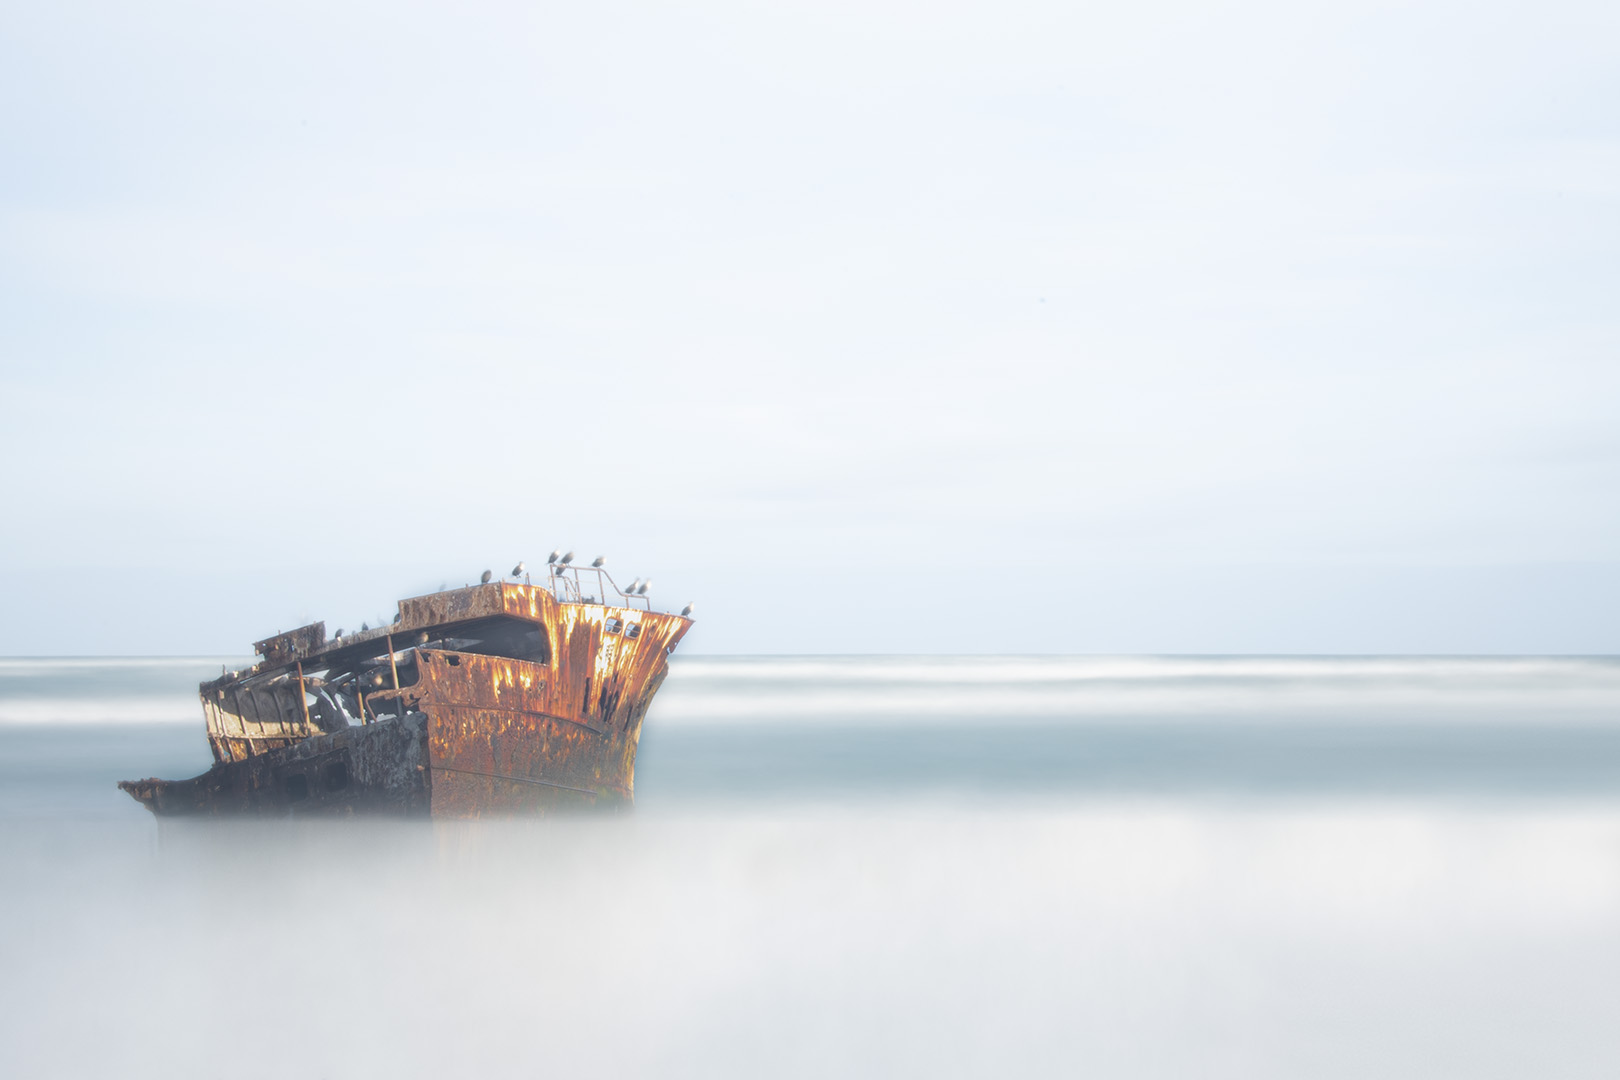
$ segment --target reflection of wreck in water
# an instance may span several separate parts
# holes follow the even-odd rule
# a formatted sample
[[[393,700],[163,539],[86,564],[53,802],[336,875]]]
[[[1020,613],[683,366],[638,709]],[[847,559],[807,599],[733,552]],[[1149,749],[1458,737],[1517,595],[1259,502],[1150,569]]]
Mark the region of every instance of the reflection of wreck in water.
[[[327,641],[324,623],[316,623],[255,643],[262,660],[247,671],[228,673],[199,687],[216,765],[193,779],[124,781],[119,786],[156,813],[348,813],[362,811],[455,817],[631,802],[634,764],[644,714],[668,670],[668,656],[692,623],[687,617],[653,612],[643,595],[620,590],[600,568],[548,567],[549,587],[499,581],[400,601],[393,625]],[[616,607],[581,594],[580,575],[597,574],[598,596],[616,593]]]

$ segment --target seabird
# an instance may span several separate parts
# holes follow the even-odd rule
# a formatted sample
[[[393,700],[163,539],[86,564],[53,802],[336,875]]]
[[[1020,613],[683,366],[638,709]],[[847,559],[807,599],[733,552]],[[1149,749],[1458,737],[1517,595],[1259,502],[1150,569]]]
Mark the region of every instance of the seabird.
[[[566,565],[572,562],[574,558],[574,552],[569,551],[560,558],[559,563],[562,565]]]
[[[482,572],[480,580],[482,584],[488,584],[492,579],[493,575],[491,570],[486,569],[486,570]]]
[[[605,564],[605,556],[598,556],[593,561],[591,565],[594,568],[602,568]]]
[[[370,629],[368,623],[363,622],[360,632],[362,633],[366,632]]]
[[[515,578],[520,578],[526,570],[526,565],[524,561],[519,561],[511,572],[511,576]]]
[[[636,591],[638,595],[645,595],[647,592],[650,585],[650,579],[647,579],[639,584]]]
[[[555,564],[562,555],[561,549],[555,549],[548,558],[548,564]]]
[[[630,585],[623,590],[625,595],[634,595],[640,582],[639,576],[629,584]]]
[[[689,602],[682,610],[680,613],[682,617],[690,617],[695,608],[695,602]]]

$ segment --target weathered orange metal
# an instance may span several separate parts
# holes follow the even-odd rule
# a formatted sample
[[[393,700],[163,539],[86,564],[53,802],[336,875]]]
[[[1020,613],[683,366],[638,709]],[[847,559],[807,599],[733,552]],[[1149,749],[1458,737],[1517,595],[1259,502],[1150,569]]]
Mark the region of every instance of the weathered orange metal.
[[[646,711],[668,671],[668,657],[692,624],[689,619],[641,608],[577,601],[529,584],[495,582],[399,601],[397,620],[388,627],[327,641],[320,623],[256,643],[263,662],[199,687],[216,765],[207,773],[187,781],[129,780],[119,785],[157,813],[236,811],[287,812],[382,810],[446,817],[471,817],[587,805],[624,805],[633,801],[635,756]],[[413,641],[401,662],[395,645]]]

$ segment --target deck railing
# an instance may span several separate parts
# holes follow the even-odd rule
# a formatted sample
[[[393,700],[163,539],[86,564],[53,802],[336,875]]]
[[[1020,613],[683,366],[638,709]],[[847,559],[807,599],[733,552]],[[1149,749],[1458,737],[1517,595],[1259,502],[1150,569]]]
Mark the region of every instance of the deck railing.
[[[608,595],[614,596],[613,606],[633,607],[639,605],[650,612],[650,600],[644,592],[631,592],[620,588],[604,567],[549,564],[544,569],[546,576],[540,585],[548,590],[559,603],[609,604]],[[595,587],[594,592],[587,590],[593,583]]]

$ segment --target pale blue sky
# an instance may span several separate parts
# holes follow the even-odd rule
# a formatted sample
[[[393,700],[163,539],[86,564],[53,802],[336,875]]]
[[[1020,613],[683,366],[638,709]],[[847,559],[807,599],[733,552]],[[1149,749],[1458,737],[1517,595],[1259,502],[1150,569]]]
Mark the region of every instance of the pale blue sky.
[[[1620,10],[1611,4],[685,4],[681,5],[75,4],[7,5],[0,26],[0,500],[0,653],[223,653],[309,617],[344,625],[391,611],[394,598],[567,546],[653,580],[664,605],[701,604],[693,651],[1451,651],[1616,652],[1620,645]]]

